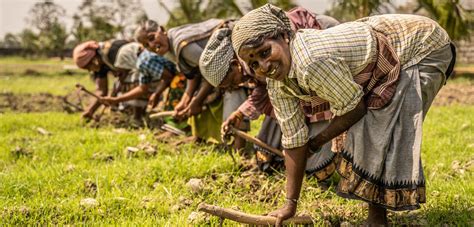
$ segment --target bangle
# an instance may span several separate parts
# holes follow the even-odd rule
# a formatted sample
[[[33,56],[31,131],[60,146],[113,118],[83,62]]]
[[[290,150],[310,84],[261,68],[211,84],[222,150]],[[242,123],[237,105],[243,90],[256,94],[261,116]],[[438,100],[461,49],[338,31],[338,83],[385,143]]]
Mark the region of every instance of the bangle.
[[[299,203],[298,202],[298,199],[286,198],[287,201],[290,201],[294,203],[295,204]]]
[[[244,116],[242,112],[238,110],[237,110],[234,112],[235,116],[236,117],[240,120],[242,120]]]

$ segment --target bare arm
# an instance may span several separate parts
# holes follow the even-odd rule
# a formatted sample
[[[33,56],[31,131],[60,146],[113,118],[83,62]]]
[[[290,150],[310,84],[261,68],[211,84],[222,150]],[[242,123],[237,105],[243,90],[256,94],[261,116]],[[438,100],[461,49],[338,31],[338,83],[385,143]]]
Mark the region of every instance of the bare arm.
[[[306,153],[308,149],[307,145],[301,147],[290,149],[285,149],[285,163],[287,179],[286,191],[286,197],[290,199],[299,199],[306,163]]]
[[[286,178],[287,178],[286,187],[286,196],[287,200],[284,206],[277,210],[270,213],[269,215],[277,218],[276,226],[280,226],[283,220],[287,219],[295,215],[297,208],[297,201],[299,198],[303,180],[306,163],[306,155],[308,150],[308,146],[304,144],[304,146],[296,148],[284,150],[285,156]]]
[[[323,145],[342,133],[347,130],[353,125],[359,121],[367,112],[367,108],[366,107],[365,102],[362,98],[361,100],[354,109],[341,116],[337,116],[331,121],[328,127],[315,137],[309,142],[309,146],[312,150],[316,150]]]
[[[187,84],[186,88],[185,93],[186,94],[190,97],[192,97],[194,93],[197,89],[201,80],[201,77],[197,77],[197,76],[192,79],[187,79]]]
[[[108,96],[101,99],[101,102],[111,104],[122,102],[130,100],[135,99],[146,93],[148,90],[148,85],[144,84],[138,86],[126,93],[120,96],[116,97],[112,97]]]
[[[101,97],[104,96],[106,96],[108,93],[108,80],[106,77],[102,78],[98,78],[95,78],[96,90],[96,94]],[[98,99],[94,99],[84,112],[82,117],[91,118],[95,111],[99,108],[101,104],[99,100]]]
[[[188,105],[191,100],[191,99],[199,84],[201,78],[196,77],[192,79],[187,79],[186,83],[187,83],[185,91],[180,101],[180,104],[184,106],[181,108],[184,108]],[[180,108],[176,108],[177,112],[178,110],[179,112]],[[177,107],[180,106],[179,104]]]
[[[206,80],[202,79],[201,80],[201,85],[197,95],[194,97],[192,99],[188,106],[184,110],[180,111],[178,115],[182,116],[186,116],[188,117],[196,115],[202,112],[203,104],[204,101],[209,94],[213,90],[213,86],[209,84]]]
[[[157,87],[149,99],[149,104],[154,108],[158,103],[159,98],[162,94],[165,89],[169,86],[173,79],[173,75],[166,70],[164,70],[163,75]]]
[[[205,80],[201,80],[201,87],[199,90],[197,95],[192,100],[193,103],[194,101],[197,105],[202,106],[204,101],[209,94],[210,94],[214,87]]]

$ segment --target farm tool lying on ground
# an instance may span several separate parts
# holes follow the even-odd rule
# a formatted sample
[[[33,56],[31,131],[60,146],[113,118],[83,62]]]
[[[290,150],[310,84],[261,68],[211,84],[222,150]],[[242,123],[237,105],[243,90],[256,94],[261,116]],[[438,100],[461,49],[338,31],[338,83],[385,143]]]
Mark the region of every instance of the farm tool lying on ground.
[[[226,219],[232,220],[240,223],[254,225],[275,225],[277,219],[275,217],[249,214],[240,211],[211,205],[204,203],[200,203],[197,210],[208,213],[212,215],[220,217],[221,223]],[[251,143],[253,143],[266,149],[271,152],[280,157],[284,156],[283,152],[277,149],[272,147],[260,140],[246,133],[231,126],[228,134],[224,136],[224,140],[227,140],[230,135],[238,136],[242,138]],[[312,224],[313,222],[310,216],[299,216],[297,217],[293,217],[284,221],[282,224],[285,225],[293,225]]]
[[[276,224],[277,219],[276,217],[260,215],[249,214],[239,211],[207,204],[206,203],[202,203],[198,205],[198,210],[215,216],[220,217],[221,225],[225,219],[227,219],[241,223],[245,224],[254,225],[263,225],[267,226]],[[286,220],[282,222],[282,225],[298,225],[313,224],[313,220],[310,216],[304,215],[306,216],[295,216]]]

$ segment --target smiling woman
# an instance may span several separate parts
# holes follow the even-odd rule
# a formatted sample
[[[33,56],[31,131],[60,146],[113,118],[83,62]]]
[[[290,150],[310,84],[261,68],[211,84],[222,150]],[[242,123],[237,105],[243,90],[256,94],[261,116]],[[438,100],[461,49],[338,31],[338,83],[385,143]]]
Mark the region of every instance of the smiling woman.
[[[262,40],[260,45],[254,43],[245,45],[239,50],[239,55],[250,67],[257,76],[263,76],[280,81],[283,80],[290,70],[291,58],[289,50],[289,37],[285,34],[279,34],[274,37],[270,37]]]
[[[338,186],[338,194],[344,197],[359,199],[369,203],[368,224],[387,224],[386,209],[397,210],[419,209],[421,203],[425,203],[425,183],[420,156],[422,123],[431,103],[451,72],[455,54],[448,35],[437,23],[425,17],[410,15],[384,15],[365,18],[323,30],[300,30],[291,35],[288,19],[281,9],[268,4],[250,12],[237,22],[232,34],[233,46],[243,60],[259,75],[267,77],[269,93],[275,112],[283,133],[282,143],[286,152],[285,163],[287,170],[287,202],[284,207],[269,214],[282,221],[294,215],[300,193],[307,155],[340,134],[346,131],[347,135],[341,155],[341,160],[337,168],[342,178]],[[310,130],[312,126],[306,122],[305,117],[316,116],[326,109],[330,109],[334,117],[325,129],[314,134]]]

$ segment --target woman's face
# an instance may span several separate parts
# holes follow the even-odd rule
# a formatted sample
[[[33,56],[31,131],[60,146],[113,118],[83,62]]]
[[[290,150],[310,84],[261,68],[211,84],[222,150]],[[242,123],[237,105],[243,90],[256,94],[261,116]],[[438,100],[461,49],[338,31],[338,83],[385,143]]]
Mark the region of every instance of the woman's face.
[[[141,30],[138,36],[137,38],[136,36],[137,41],[141,44],[142,44],[142,46],[151,51],[150,46],[149,48],[148,35],[150,33],[145,32],[147,31]],[[154,37],[154,34],[153,35]]]
[[[244,82],[245,78],[242,68],[239,61],[235,58],[231,61],[230,68],[226,76],[219,86],[218,87],[225,90],[230,90],[238,88],[239,85]]]
[[[162,55],[166,54],[169,50],[170,46],[169,45],[169,40],[167,34],[167,32],[163,29],[159,29],[157,32],[153,33],[149,33],[147,36],[148,42],[148,46],[156,53],[160,55]]]
[[[276,39],[272,38],[266,39],[260,46],[254,47],[250,47],[242,46],[239,52],[239,55],[250,68],[257,77],[266,77],[280,81],[286,78],[289,72],[291,64],[291,58],[289,50],[288,42],[286,37],[280,37]]]
[[[101,63],[98,57],[98,55],[96,55],[84,68],[91,72],[97,72],[101,69],[100,68]]]

